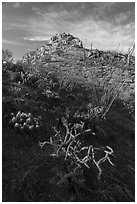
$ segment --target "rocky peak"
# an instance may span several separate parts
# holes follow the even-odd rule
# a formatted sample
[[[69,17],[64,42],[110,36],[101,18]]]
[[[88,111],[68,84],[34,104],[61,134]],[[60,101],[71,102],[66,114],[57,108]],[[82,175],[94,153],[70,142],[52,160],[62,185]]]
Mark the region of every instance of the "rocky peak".
[[[68,33],[68,34],[64,32],[63,33],[54,35],[55,36],[51,37],[50,42],[51,44],[62,45],[66,45],[77,46],[81,48],[83,48],[83,44],[82,41],[72,35]]]
[[[59,60],[56,58],[59,58],[59,52],[67,53],[68,51],[71,52],[69,51],[75,52],[73,51],[81,50],[83,53],[83,45],[82,41],[72,35],[68,33],[62,32],[64,33],[58,34],[57,34],[52,37],[47,41],[45,41],[45,43],[41,48],[34,51],[28,53],[21,58],[21,61],[24,62],[31,64],[35,64],[37,60],[38,61],[45,61],[49,60],[54,61]]]

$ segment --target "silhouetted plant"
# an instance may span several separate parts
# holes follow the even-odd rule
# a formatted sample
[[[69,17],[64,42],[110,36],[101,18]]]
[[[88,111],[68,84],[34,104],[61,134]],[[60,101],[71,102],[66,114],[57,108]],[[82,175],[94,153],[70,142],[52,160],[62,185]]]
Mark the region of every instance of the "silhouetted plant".
[[[13,60],[13,55],[11,51],[7,49],[2,49],[2,61],[7,63],[11,62],[9,63],[13,63],[14,59]]]

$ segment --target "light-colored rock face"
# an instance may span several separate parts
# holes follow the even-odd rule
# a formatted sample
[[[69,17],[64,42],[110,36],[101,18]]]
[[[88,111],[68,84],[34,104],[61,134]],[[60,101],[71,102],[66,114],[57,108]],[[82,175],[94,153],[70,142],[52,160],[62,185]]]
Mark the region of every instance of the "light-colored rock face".
[[[60,33],[62,34],[57,34],[51,38],[49,42],[51,43],[49,44],[53,44],[51,45],[55,47],[60,46],[66,45],[69,46],[76,45],[80,47],[83,47],[82,41],[81,41],[77,38],[72,35],[64,33]]]
[[[62,50],[64,52],[71,49],[71,47],[73,51],[75,50],[74,47],[76,47],[76,49],[80,49],[83,48],[83,44],[82,41],[72,35],[68,34],[64,32],[64,33],[54,35],[51,39],[45,42],[45,46],[44,44],[40,49],[38,49],[35,51],[28,53],[21,58],[21,61],[28,64],[29,63],[33,62],[34,65],[35,63],[35,61],[42,58],[43,58],[43,60],[45,55],[45,60],[47,59],[46,55],[54,55],[54,58],[56,58],[56,61],[59,56],[60,58],[60,50]]]
[[[106,59],[112,60],[115,61],[115,60],[120,61],[122,60],[124,62],[126,61],[128,56],[125,55],[120,53],[107,52],[101,51],[97,49],[92,49],[92,43],[91,45],[91,49],[87,49],[83,47],[83,45],[82,41],[70,34],[68,34],[64,32],[65,33],[57,34],[55,35],[45,42],[45,43],[41,48],[36,50],[37,51],[32,51],[24,55],[21,59],[21,60],[23,63],[27,63],[29,65],[35,65],[35,64],[40,62],[44,63],[61,61],[70,59],[72,55],[74,58],[75,56],[75,60],[89,58],[89,59],[92,58],[92,59],[97,58],[101,58],[99,59],[103,61]]]

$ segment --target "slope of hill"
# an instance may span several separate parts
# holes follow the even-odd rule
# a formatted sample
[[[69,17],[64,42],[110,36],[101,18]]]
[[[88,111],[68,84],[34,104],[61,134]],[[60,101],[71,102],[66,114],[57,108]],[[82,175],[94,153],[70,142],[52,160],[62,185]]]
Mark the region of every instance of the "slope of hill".
[[[130,87],[133,91],[134,87],[134,79],[135,73],[134,75],[135,57],[130,54],[132,50],[128,54],[124,54],[115,52],[106,51],[100,51],[96,49],[87,49],[83,47],[82,41],[75,37],[69,34],[63,33],[61,34],[57,34],[50,39],[50,40],[45,42],[45,45],[35,51],[28,53],[21,58],[21,62],[24,63],[33,68],[36,68],[38,72],[42,66],[42,72],[56,72],[59,78],[65,77],[66,79],[66,74],[70,81],[74,80],[81,81],[85,80],[86,83],[90,83],[94,75],[98,75],[98,79],[106,80],[105,74],[108,78],[112,73],[116,76],[121,76],[123,80],[126,78],[127,83],[132,85]]]
[[[72,35],[68,34],[64,33],[60,34],[56,34],[55,36],[51,37],[51,39],[46,41],[44,45],[41,48],[26,54],[21,58],[21,61],[35,65],[36,62],[43,62],[45,63],[49,61],[51,62],[58,61],[63,60],[61,61],[67,60],[65,59],[71,56],[71,55],[81,60],[81,61],[86,59],[84,58],[99,58],[99,62],[103,62],[105,60],[110,60],[111,62],[122,61],[126,62],[128,56],[125,54],[114,52],[110,52],[100,51],[96,49],[92,49],[92,43],[91,45],[91,49],[88,49],[84,48],[82,41]],[[130,63],[134,63],[134,57],[130,55]]]
[[[79,39],[69,34],[63,33],[54,36],[40,48],[23,56],[21,60],[20,71],[9,71],[11,65],[3,62],[3,153],[3,202],[31,202],[60,201],[105,202],[133,202],[135,199],[135,189],[134,182],[135,176],[134,135],[135,131],[134,122],[134,102],[135,58],[130,53],[124,54],[110,51],[106,52],[95,49],[90,50],[85,48]],[[13,68],[17,70],[20,67],[14,65]],[[15,80],[10,77],[10,74],[14,75]],[[73,128],[78,126],[78,130]]]

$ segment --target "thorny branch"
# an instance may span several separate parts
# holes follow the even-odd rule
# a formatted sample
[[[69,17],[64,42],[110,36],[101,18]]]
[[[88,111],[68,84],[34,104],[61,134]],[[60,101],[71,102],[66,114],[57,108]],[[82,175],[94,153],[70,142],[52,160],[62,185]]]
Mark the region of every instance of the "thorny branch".
[[[62,136],[60,131],[57,131],[55,127],[54,128],[54,129],[56,133],[53,137],[50,137],[50,141],[39,142],[39,145],[42,149],[46,143],[53,146],[54,150],[54,153],[50,155],[58,157],[60,155],[64,155],[64,160],[70,159],[73,167],[73,170],[64,176],[58,183],[59,186],[65,180],[70,177],[74,177],[77,175],[77,171],[78,169],[82,171],[82,169],[83,165],[88,168],[90,168],[90,165],[94,163],[98,170],[98,179],[100,180],[102,172],[101,166],[100,166],[103,162],[108,161],[112,166],[114,165],[109,156],[112,155],[113,155],[113,150],[112,148],[108,146],[104,147],[95,147],[94,149],[93,145],[87,146],[82,146],[82,143],[76,138],[79,136],[87,132],[91,132],[92,135],[92,130],[90,129],[88,129],[80,133],[77,133],[75,129],[74,134],[73,132],[74,126],[70,128],[66,125],[68,124],[64,124],[64,125],[66,129],[66,133],[64,137]],[[97,159],[95,153],[97,151],[103,151],[105,154],[106,155],[98,160]],[[80,158],[80,154],[82,151],[86,151],[86,153],[84,157],[82,158]]]

